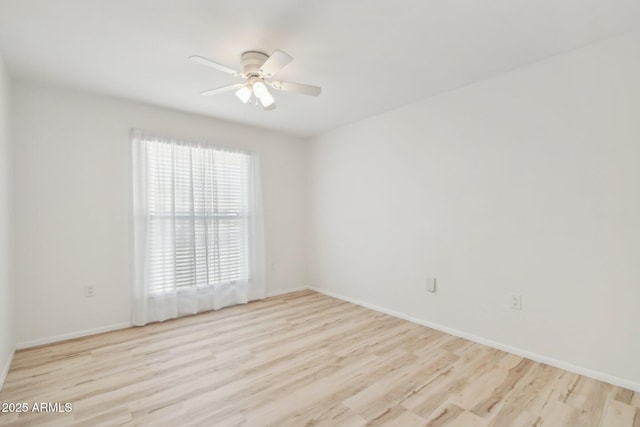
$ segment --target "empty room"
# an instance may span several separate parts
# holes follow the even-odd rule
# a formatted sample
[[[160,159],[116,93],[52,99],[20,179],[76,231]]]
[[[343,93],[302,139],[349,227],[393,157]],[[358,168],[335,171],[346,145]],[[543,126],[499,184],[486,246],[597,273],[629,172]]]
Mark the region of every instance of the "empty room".
[[[640,0],[369,0],[317,1],[283,0],[0,0],[0,426],[407,427],[640,427]]]

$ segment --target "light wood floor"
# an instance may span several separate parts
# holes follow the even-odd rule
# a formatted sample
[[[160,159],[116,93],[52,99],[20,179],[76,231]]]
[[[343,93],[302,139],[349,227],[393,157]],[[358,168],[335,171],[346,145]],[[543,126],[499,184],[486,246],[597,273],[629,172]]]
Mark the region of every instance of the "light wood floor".
[[[519,427],[524,426],[590,426],[609,427],[640,426],[640,394],[518,357],[325,296],[306,291],[159,324],[113,332],[17,352],[0,398],[0,402],[72,402],[72,413],[0,414],[0,425],[100,426],[104,425],[197,426],[399,426]]]

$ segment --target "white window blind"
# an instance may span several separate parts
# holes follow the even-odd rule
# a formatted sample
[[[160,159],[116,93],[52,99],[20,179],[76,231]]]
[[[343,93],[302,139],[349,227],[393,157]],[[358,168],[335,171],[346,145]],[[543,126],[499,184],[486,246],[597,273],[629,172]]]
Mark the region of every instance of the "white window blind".
[[[149,164],[149,289],[153,291],[163,291],[174,287],[207,286],[223,283],[229,283],[248,278],[248,211],[247,188],[249,155],[242,153],[224,151],[213,149],[157,143],[150,149]]]
[[[136,251],[142,259],[142,274],[137,276],[142,285],[146,305],[155,298],[162,306],[166,305],[166,296],[176,296],[176,313],[170,308],[169,313],[151,316],[156,320],[206,310],[247,300],[247,288],[256,272],[251,269],[256,265],[255,234],[256,223],[255,158],[250,153],[196,144],[181,143],[137,134],[134,138],[134,197],[136,224],[143,223],[144,236],[137,231]],[[193,296],[194,301],[189,301],[189,295]]]

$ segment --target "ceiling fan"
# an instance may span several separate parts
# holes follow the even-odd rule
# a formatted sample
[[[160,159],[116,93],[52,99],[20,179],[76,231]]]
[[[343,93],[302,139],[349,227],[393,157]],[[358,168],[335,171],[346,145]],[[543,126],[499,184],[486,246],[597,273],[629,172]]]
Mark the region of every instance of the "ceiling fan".
[[[273,76],[292,61],[293,57],[277,49],[271,56],[257,51],[248,51],[241,54],[242,72],[238,71],[199,55],[190,56],[190,59],[198,63],[218,70],[239,78],[245,79],[245,82],[230,85],[202,92],[201,95],[210,96],[235,90],[236,96],[244,103],[260,104],[265,110],[275,110],[275,100],[266,86],[270,86],[274,89],[314,96],[318,96],[321,91],[320,87],[304,84],[284,81],[272,80]]]

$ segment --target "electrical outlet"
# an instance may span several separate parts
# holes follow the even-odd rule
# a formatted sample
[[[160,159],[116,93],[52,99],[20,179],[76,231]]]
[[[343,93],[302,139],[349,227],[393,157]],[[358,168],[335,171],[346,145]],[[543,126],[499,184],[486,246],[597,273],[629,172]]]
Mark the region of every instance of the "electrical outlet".
[[[434,293],[436,292],[437,288],[436,278],[434,277],[428,277],[427,280],[427,288],[426,286],[427,292]]]
[[[84,289],[85,298],[95,297],[95,287],[92,285],[86,285]]]
[[[516,310],[522,310],[522,298],[521,294],[511,294],[511,299],[510,308]]]

